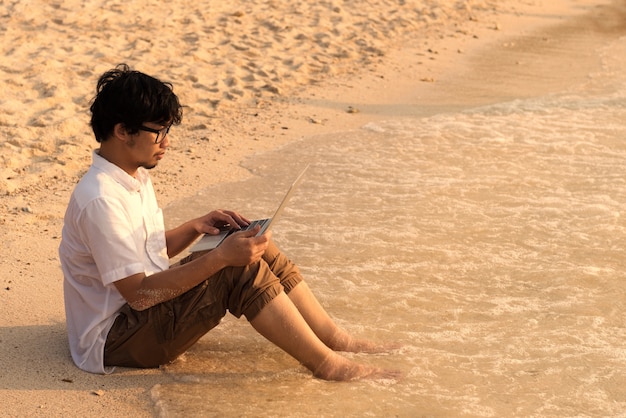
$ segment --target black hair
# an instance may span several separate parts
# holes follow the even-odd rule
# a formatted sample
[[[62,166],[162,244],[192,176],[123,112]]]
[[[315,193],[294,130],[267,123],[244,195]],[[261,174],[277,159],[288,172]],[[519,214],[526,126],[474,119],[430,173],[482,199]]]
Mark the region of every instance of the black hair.
[[[174,94],[172,85],[137,71],[131,70],[127,64],[119,64],[116,68],[106,72],[98,79],[97,92],[90,107],[91,115],[91,126],[97,142],[105,141],[111,134],[115,125],[119,123],[123,124],[130,134],[136,134],[143,123],[150,122],[161,125],[180,124],[182,120],[182,107],[179,102],[178,97]]]

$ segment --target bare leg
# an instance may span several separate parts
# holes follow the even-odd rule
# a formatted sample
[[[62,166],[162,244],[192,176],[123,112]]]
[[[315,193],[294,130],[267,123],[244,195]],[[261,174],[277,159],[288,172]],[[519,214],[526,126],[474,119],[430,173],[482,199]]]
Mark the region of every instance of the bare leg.
[[[333,350],[338,351],[376,353],[385,352],[398,347],[390,344],[387,345],[379,344],[366,340],[356,339],[352,337],[345,331],[338,327],[334,321],[329,316],[305,282],[301,282],[292,289],[288,295],[303,317],[313,331],[323,343]]]
[[[353,362],[329,349],[316,335],[311,329],[296,307],[285,294],[281,293],[266,306],[259,313],[250,323],[259,333],[302,363],[307,368],[312,371],[315,376],[322,379],[343,381],[369,377],[395,377],[387,372]]]
[[[300,282],[289,291],[288,295],[315,334],[328,347],[335,351],[362,352],[374,353],[387,352],[399,346],[397,345],[385,344],[385,345],[374,343],[370,341],[352,338],[349,334],[337,326],[322,307],[305,282]],[[280,277],[286,277],[295,270],[292,262],[287,259],[272,242],[270,246],[264,255],[264,259],[268,264],[274,273]]]

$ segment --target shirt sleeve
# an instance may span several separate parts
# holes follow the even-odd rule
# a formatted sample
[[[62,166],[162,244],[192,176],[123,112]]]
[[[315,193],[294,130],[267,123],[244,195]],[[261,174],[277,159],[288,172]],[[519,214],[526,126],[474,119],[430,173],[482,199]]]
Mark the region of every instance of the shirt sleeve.
[[[93,200],[87,204],[82,212],[80,222],[84,241],[89,248],[100,275],[103,284],[107,285],[135,274],[145,272],[145,268],[142,262],[141,252],[136,243],[145,241],[143,226],[135,220],[135,216],[127,210],[122,203],[115,199],[101,197]]]

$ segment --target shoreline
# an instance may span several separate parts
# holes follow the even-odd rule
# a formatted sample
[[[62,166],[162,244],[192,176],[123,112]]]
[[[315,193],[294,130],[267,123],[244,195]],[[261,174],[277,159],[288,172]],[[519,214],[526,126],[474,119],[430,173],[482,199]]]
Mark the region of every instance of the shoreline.
[[[368,122],[398,116],[399,110],[414,112],[433,112],[455,104],[452,99],[467,99],[466,105],[477,97],[466,90],[455,96],[459,90],[458,75],[480,62],[498,57],[497,48],[525,36],[547,33],[567,22],[578,22],[575,16],[585,12],[580,2],[563,0],[544,7],[537,5],[522,6],[519,12],[481,14],[465,28],[449,29],[444,33],[435,30],[414,45],[388,50],[376,65],[361,72],[331,77],[300,92],[254,104],[236,106],[213,126],[214,137],[177,141],[187,130],[174,133],[172,146],[161,166],[152,173],[160,204],[163,208],[214,184],[241,180],[250,175],[240,164],[247,155],[271,150],[305,137],[356,129]],[[62,278],[56,255],[65,206],[78,175],[88,166],[92,155],[84,150],[76,156],[82,167],[67,177],[57,174],[27,186],[25,190],[1,196],[5,212],[0,222],[8,253],[2,263],[4,319],[0,337],[1,356],[6,363],[1,381],[7,416],[78,414],[86,416],[100,415],[105,410],[116,415],[151,416],[150,388],[169,379],[160,370],[125,370],[110,376],[91,375],[78,370],[71,362],[66,345],[62,296]],[[560,87],[548,80],[531,85],[524,93],[529,94]],[[497,90],[485,93],[491,101],[502,97]],[[596,64],[590,57],[583,69],[591,72]],[[197,117],[192,114],[182,125],[197,124]],[[201,161],[206,154],[211,161],[209,170]],[[187,95],[174,79],[175,92]],[[509,11],[519,7],[507,1]],[[571,77],[586,77],[582,70]],[[350,112],[350,106],[359,110],[355,113]],[[486,65],[497,66],[497,60]],[[482,80],[473,80],[478,86]]]
[[[542,53],[550,53],[543,44],[550,44],[552,36],[559,37],[563,32],[574,31],[588,13],[605,13],[580,6],[574,7],[569,0],[561,0],[541,8],[541,13],[527,5],[525,10],[489,14],[469,20],[470,28],[458,28],[442,33],[438,32],[414,44],[386,51],[382,62],[361,72],[326,79],[319,85],[303,87],[302,91],[264,103],[261,108],[245,106],[226,116],[222,123],[217,144],[197,142],[185,149],[174,149],[167,157],[178,154],[169,160],[167,169],[153,175],[153,179],[160,180],[169,186],[168,176],[177,165],[182,173],[188,168],[184,160],[191,157],[190,163],[201,158],[198,154],[208,153],[212,178],[195,177],[202,185],[186,184],[174,194],[161,195],[164,204],[194,195],[196,191],[218,183],[242,181],[252,174],[239,165],[248,155],[266,152],[305,138],[358,129],[368,123],[401,116],[431,116],[437,113],[490,104],[506,100],[557,92],[568,86],[584,81],[589,73],[599,69],[601,64],[594,54],[591,43],[579,46],[575,52],[582,60],[576,60],[577,67],[561,78],[543,74],[539,65],[533,66],[531,61],[511,62],[512,57],[537,49]],[[543,60],[541,64],[549,66],[549,72],[559,66],[564,58],[573,62],[572,45],[556,45],[567,50]],[[520,86],[506,79],[511,77],[533,77],[533,84]],[[483,88],[494,77],[502,90]],[[508,54],[505,60],[495,56],[501,53]],[[470,71],[480,72],[480,76],[471,76]],[[237,139],[246,143],[237,146]],[[236,128],[223,128],[234,124]]]

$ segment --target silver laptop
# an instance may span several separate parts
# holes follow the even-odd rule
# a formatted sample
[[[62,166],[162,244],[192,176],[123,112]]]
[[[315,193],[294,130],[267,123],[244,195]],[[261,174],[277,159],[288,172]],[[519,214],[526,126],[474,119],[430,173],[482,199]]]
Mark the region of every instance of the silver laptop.
[[[309,166],[308,164],[290,186],[279,206],[271,218],[258,219],[251,222],[250,225],[238,229],[227,226],[219,233],[215,235],[206,234],[189,250],[192,252],[204,251],[213,249],[220,245],[224,239],[234,232],[242,230],[247,230],[258,225],[262,226],[257,236],[261,235],[270,229],[273,224],[279,219],[293,193],[302,180]]]

